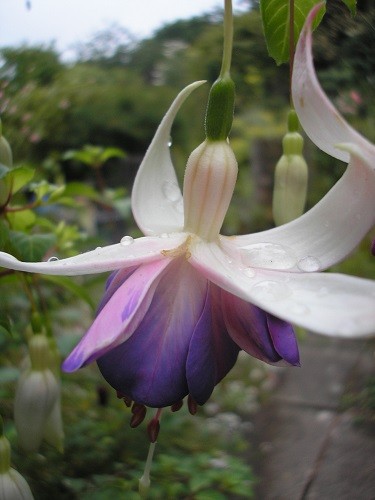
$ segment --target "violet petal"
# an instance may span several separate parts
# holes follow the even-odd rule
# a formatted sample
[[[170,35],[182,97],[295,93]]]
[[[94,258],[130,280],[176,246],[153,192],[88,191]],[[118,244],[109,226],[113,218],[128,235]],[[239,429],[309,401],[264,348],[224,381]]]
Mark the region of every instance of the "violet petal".
[[[266,313],[261,309],[227,292],[222,291],[222,302],[225,320],[228,330],[229,335],[238,346],[252,356],[269,363],[275,363],[282,358],[275,349],[269,332]]]
[[[220,290],[214,285],[210,284],[207,290],[207,294],[204,308],[195,329],[190,343],[188,356],[186,366],[187,378],[189,391],[195,401],[201,405],[205,403],[210,396],[216,384],[228,373],[235,363],[238,355],[239,349],[229,336],[226,328],[221,309],[220,296]]]
[[[294,366],[300,366],[299,353],[298,346],[294,330],[291,324],[270,314],[266,314],[270,334],[275,348],[279,355],[288,363]]]
[[[175,259],[163,273],[147,312],[135,332],[128,340],[98,359],[98,365],[105,379],[117,390],[127,395],[138,403],[153,407],[162,407],[171,405],[186,396],[188,392],[185,367],[191,338],[196,325],[202,313],[206,295],[207,282],[183,259]]]
[[[158,282],[163,271],[170,263],[170,259],[163,259],[137,267],[131,274],[124,270],[120,271],[113,279],[108,288],[99,309],[99,313],[90,328],[72,352],[63,363],[63,370],[70,372],[75,370],[101,356],[130,337],[142,319],[150,304]]]

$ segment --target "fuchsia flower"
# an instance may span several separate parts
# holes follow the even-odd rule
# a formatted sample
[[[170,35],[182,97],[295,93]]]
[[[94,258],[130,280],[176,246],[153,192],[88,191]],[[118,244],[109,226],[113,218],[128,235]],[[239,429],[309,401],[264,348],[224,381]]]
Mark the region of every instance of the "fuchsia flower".
[[[73,371],[96,360],[103,375],[114,388],[138,403],[154,407],[174,405],[188,394],[200,405],[207,400],[215,386],[233,366],[240,348],[265,362],[298,365],[299,359],[297,344],[290,321],[317,333],[339,336],[366,336],[375,333],[375,283],[369,280],[321,271],[345,258],[358,244],[375,222],[375,147],[351,128],[336,111],[317,83],[311,57],[311,14],[297,47],[293,85],[293,96],[301,124],[317,145],[331,155],[350,162],[343,177],[315,207],[296,220],[274,229],[244,236],[227,237],[219,234],[233,191],[237,174],[237,163],[227,140],[206,140],[190,156],[186,170],[182,197],[171,160],[168,143],[173,120],[182,103],[202,82],[191,84],[179,94],[162,121],[138,171],[132,194],[132,209],[138,225],[146,236],[135,240],[126,235],[120,243],[60,261],[24,264],[8,254],[0,253],[0,264],[15,270],[43,273],[73,275],[115,271],[110,277],[96,317],[91,327],[63,364],[65,371]]]

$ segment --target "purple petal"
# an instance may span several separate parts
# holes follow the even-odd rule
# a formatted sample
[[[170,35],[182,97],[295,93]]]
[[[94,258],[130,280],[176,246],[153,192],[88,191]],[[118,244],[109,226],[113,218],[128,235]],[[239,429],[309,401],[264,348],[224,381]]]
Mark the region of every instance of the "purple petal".
[[[222,303],[225,320],[229,334],[235,343],[242,349],[252,356],[264,361],[271,363],[279,361],[281,357],[275,348],[270,335],[267,322],[267,314],[261,309],[229,293],[222,291]]]
[[[292,325],[270,314],[266,314],[270,334],[275,348],[279,355],[288,363],[294,366],[300,366],[298,345]]]
[[[130,267],[132,268],[127,268],[115,271],[108,277],[105,287],[105,293],[102,298],[97,309],[96,316],[97,316],[118,289],[119,287],[123,285],[130,276],[138,267]]]
[[[91,327],[63,364],[63,369],[69,372],[73,371],[101,356],[130,337],[141,321],[150,304],[158,282],[163,271],[171,261],[167,258],[137,267],[132,268],[132,272],[121,270],[113,277],[100,306],[99,313]]]
[[[203,310],[195,329],[190,343],[188,356],[186,366],[187,378],[189,391],[195,401],[199,404],[204,404],[210,396],[215,386],[230,370],[234,365],[238,356],[239,348],[231,339],[228,334],[221,309],[220,294],[220,290],[214,285],[210,284],[207,290],[207,295]]]
[[[186,364],[190,342],[197,323],[202,313],[206,297],[207,282],[183,259],[175,259],[164,272],[159,282],[151,303],[143,319],[132,336],[128,340],[98,359],[98,365],[105,379],[117,390],[139,403],[154,407],[162,407],[171,405],[187,395]]]

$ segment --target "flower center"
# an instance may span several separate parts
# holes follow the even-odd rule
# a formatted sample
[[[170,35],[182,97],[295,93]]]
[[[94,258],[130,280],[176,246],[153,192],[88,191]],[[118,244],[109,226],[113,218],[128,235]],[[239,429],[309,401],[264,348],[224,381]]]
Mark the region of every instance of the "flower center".
[[[183,190],[185,222],[184,230],[195,234],[208,241],[214,240],[218,236],[234,190],[238,169],[234,154],[227,140],[213,141],[206,140],[192,152],[188,160],[185,174]]]

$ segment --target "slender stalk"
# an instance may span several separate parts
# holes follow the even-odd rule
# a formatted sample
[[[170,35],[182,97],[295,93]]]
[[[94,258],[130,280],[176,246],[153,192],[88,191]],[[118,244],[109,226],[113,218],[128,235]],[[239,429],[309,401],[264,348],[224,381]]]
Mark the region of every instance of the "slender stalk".
[[[222,78],[229,75],[230,71],[232,54],[233,40],[233,21],[232,0],[225,0],[224,23],[224,41],[222,63],[220,74],[220,78]]]
[[[294,108],[292,98],[292,78],[293,74],[294,54],[295,50],[294,37],[294,0],[289,0],[289,77],[290,81],[289,82],[290,100],[291,108]]]

